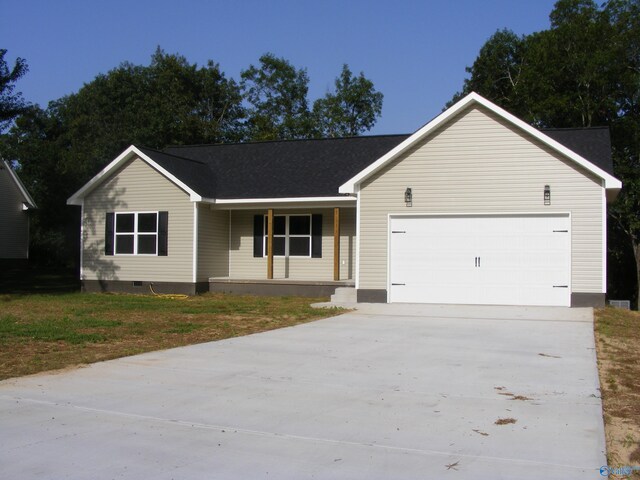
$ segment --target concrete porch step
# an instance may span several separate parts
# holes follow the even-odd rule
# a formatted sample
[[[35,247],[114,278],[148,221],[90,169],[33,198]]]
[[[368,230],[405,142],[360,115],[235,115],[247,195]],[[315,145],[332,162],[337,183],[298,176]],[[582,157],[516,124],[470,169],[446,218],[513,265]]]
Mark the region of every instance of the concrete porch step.
[[[331,303],[353,303],[357,302],[357,296],[356,289],[352,287],[340,287],[335,289],[335,293],[331,297]]]

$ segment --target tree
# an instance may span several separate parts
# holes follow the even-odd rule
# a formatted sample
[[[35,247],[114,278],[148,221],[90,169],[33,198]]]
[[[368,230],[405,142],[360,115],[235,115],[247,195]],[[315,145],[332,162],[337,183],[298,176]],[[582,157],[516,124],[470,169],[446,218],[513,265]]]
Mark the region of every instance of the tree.
[[[260,67],[252,66],[241,72],[241,84],[245,99],[249,104],[247,115],[248,138],[252,140],[265,140],[306,138],[310,136],[312,131],[311,118],[308,106],[307,96],[309,79],[305,69],[297,69],[286,60],[268,53],[259,57]]]
[[[340,75],[335,81],[335,93],[327,93],[325,97],[314,101],[313,112],[319,136],[326,137],[333,137],[356,136],[371,129],[375,124],[381,113],[382,108],[383,94],[376,91],[372,82],[361,72],[358,77],[354,77],[348,65],[344,64]]]
[[[635,260],[637,302],[640,309],[640,2],[636,0],[612,0],[605,6],[604,13],[615,29],[616,42],[612,47],[614,51],[618,69],[615,78],[614,96],[617,115],[612,126],[615,172],[623,180],[623,188],[616,203],[611,207],[610,214],[619,230],[623,232],[626,243],[631,249]],[[619,256],[624,258],[624,253],[613,252]]]
[[[16,120],[9,135],[3,137],[2,156],[17,161],[20,176],[39,207],[30,213],[30,260],[40,263],[71,266],[79,248],[78,215],[73,209],[66,208],[66,200],[70,191],[78,182],[77,175],[68,165],[67,159],[73,152],[63,135],[64,127],[55,112],[59,105],[53,101],[48,109],[44,110],[35,105],[29,107]]]
[[[83,182],[130,144],[138,144],[160,149],[171,144],[187,144],[214,143],[239,140],[242,135],[241,128],[244,115],[239,88],[235,82],[226,78],[217,64],[211,61],[203,68],[189,63],[183,56],[167,54],[159,48],[152,56],[150,66],[137,66],[126,62],[106,74],[100,74],[76,93],[62,99],[55,112],[65,126],[64,134],[75,152],[72,161],[76,170],[82,173],[80,180]]]
[[[34,259],[66,264],[80,252],[77,242],[79,228],[77,211],[66,207],[66,199],[131,143],[160,149],[170,144],[211,143],[240,140],[243,136],[242,123],[244,112],[240,90],[235,82],[226,78],[216,63],[209,62],[203,67],[191,64],[182,56],[167,54],[158,48],[147,67],[125,63],[85,84],[78,92],[51,102],[45,110],[33,105],[18,116],[10,133],[3,137],[0,154],[18,163],[21,177],[39,205],[33,216],[32,229],[32,251]]]
[[[615,228],[610,228],[610,254],[615,260],[634,263],[635,278],[629,279],[617,271],[610,272],[610,290],[640,299],[640,22],[640,0],[610,0],[601,7],[591,0],[559,0],[550,15],[551,28],[521,38],[507,30],[498,31],[485,43],[472,67],[466,69],[470,76],[464,82],[462,92],[455,95],[454,100],[472,91],[476,91],[523,119],[538,127],[573,127],[610,126],[615,173],[623,181],[623,189],[617,201],[610,209],[610,224],[615,223]],[[636,285],[633,290],[626,289],[627,284]],[[624,234],[625,240],[614,237]]]
[[[40,208],[34,212],[32,226],[32,259],[68,265],[79,251],[78,238],[79,224],[77,211],[66,207],[66,199],[129,145],[134,144],[160,149],[171,144],[193,144],[235,142],[250,139],[258,140],[308,138],[318,135],[323,129],[313,124],[315,120],[325,125],[342,123],[354,134],[371,127],[379,114],[382,97],[362,75],[355,79],[345,66],[335,95],[349,111],[326,112],[336,117],[330,121],[313,117],[308,107],[308,78],[306,70],[293,67],[288,61],[270,54],[260,56],[260,65],[243,71],[241,85],[224,75],[217,63],[210,61],[203,66],[189,63],[185,57],[166,53],[158,47],[148,65],[136,65],[126,62],[104,74],[99,74],[77,92],[53,101],[44,109],[34,105],[24,109],[7,135],[0,136],[0,156],[17,161],[21,176]]]
[[[522,100],[519,94],[522,86],[521,78],[525,60],[525,37],[519,36],[509,29],[502,29],[493,34],[482,47],[478,56],[473,65],[465,69],[471,76],[464,81],[463,90],[454,97],[446,106],[450,106],[472,91],[483,92],[485,96],[504,106],[511,111],[521,110],[521,106],[515,104]]]
[[[7,49],[0,49],[0,133],[4,132],[15,117],[24,111],[27,105],[23,98],[21,93],[15,91],[15,83],[28,72],[28,66],[25,60],[20,57],[16,59],[13,68],[10,69],[5,59]]]

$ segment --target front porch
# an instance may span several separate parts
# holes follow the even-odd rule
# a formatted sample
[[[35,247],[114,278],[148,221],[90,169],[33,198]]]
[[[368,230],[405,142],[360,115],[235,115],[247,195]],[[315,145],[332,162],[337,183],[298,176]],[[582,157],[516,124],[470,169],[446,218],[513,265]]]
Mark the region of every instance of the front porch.
[[[352,200],[344,199],[337,206],[321,202],[301,202],[279,204],[276,209],[271,205],[233,205],[227,204],[201,205],[198,211],[198,238],[197,281],[208,286],[209,291],[275,295],[327,296],[333,294],[336,288],[354,286],[355,268],[356,210]]]

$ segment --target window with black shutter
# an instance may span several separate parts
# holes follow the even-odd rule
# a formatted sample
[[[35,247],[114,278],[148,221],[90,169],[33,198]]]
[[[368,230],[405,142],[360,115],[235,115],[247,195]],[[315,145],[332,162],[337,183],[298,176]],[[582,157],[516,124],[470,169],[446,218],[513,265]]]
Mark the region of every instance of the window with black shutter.
[[[277,257],[298,257],[321,258],[322,215],[295,214],[287,215],[274,215],[273,223],[273,255]],[[257,215],[254,219],[254,256],[267,256],[267,216]],[[260,241],[258,246],[256,233],[257,227],[261,227]]]
[[[168,212],[108,212],[106,217],[105,238],[105,255],[135,255],[168,256]]]

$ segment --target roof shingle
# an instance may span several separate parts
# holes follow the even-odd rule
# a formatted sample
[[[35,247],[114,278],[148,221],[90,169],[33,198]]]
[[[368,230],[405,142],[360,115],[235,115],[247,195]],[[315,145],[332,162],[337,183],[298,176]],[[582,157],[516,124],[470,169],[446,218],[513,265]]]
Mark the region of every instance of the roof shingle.
[[[204,198],[232,199],[312,197],[337,196],[339,187],[411,135],[382,135],[342,138],[259,142],[235,144],[173,146],[161,151],[139,147],[149,157]],[[605,127],[591,128],[549,129],[541,130],[547,135],[580,155],[608,173],[613,174],[609,130]]]
[[[385,153],[405,139],[408,135],[378,136],[326,139],[261,142],[240,144],[169,147],[164,152],[197,161],[210,166],[209,178],[213,184],[213,191],[208,191],[207,197],[223,199],[312,197],[338,196],[338,187]],[[178,169],[187,170],[190,164],[184,163]]]
[[[588,128],[572,128],[542,129],[541,131],[550,137],[581,156],[611,175],[614,175],[611,149],[610,132],[608,127],[590,127]]]

